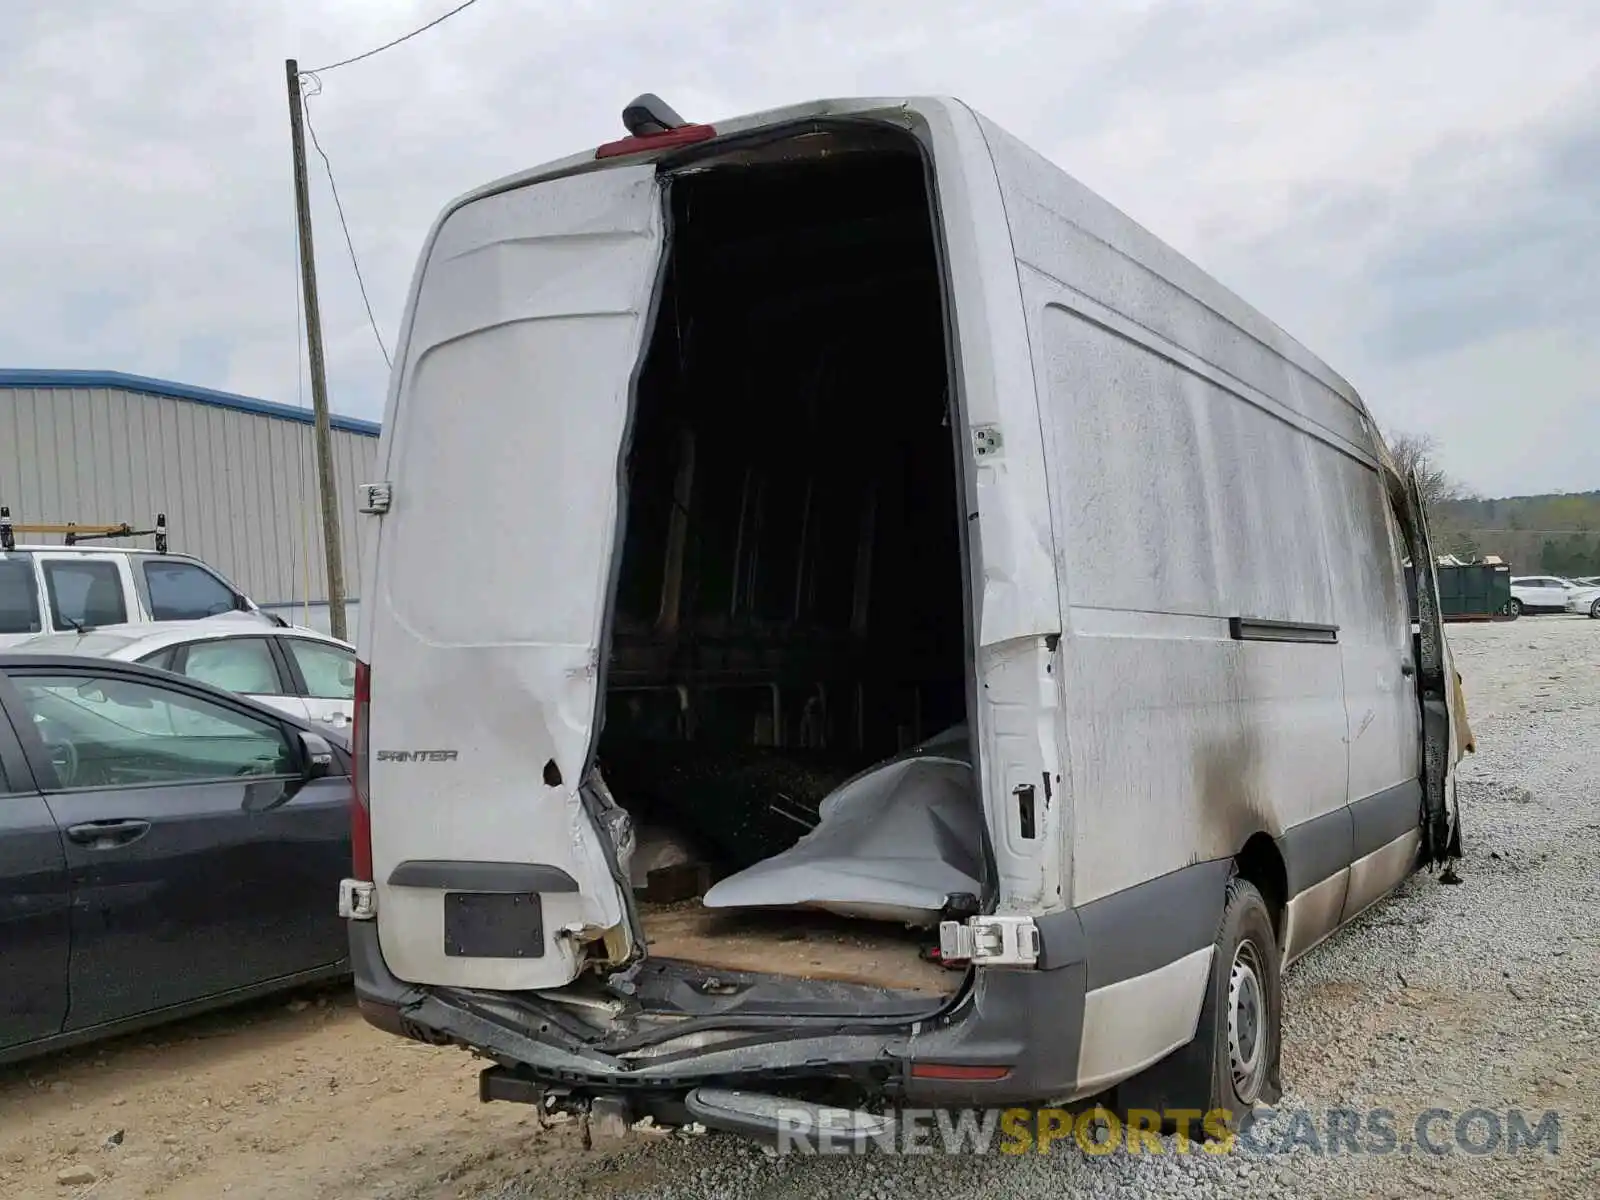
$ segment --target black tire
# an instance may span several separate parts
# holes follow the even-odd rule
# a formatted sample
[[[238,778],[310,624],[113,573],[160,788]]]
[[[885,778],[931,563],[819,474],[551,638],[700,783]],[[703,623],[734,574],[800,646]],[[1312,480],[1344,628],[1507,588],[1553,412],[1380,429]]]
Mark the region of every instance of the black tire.
[[[1230,881],[1227,900],[1216,944],[1206,1006],[1218,1010],[1213,1025],[1215,1075],[1213,1083],[1214,1106],[1242,1113],[1261,1101],[1274,1102],[1279,1096],[1282,1001],[1280,957],[1271,913],[1256,886],[1237,876]]]
[[[1242,1118],[1259,1102],[1273,1104],[1281,1098],[1282,995],[1279,952],[1271,913],[1259,890],[1249,880],[1236,876],[1229,880],[1205,997],[1194,1040],[1148,1070],[1118,1086],[1114,1104],[1121,1118],[1134,1108],[1154,1111],[1197,1110],[1208,1115],[1224,1109],[1226,1125],[1237,1132]],[[1235,966],[1244,947],[1257,1001],[1251,1028],[1241,1030],[1237,1005],[1239,991],[1251,987],[1236,976]],[[1236,1040],[1249,1043],[1256,1051],[1247,1056],[1252,1067],[1242,1085],[1236,1074]],[[1197,1139],[1203,1135],[1198,1127],[1190,1131]]]
[[[1513,597],[1507,603],[1506,610],[1509,616],[1513,619],[1519,618],[1523,611],[1523,605],[1520,599]]]
[[[1592,619],[1600,619],[1600,598],[1596,598],[1591,604],[1588,615]]]

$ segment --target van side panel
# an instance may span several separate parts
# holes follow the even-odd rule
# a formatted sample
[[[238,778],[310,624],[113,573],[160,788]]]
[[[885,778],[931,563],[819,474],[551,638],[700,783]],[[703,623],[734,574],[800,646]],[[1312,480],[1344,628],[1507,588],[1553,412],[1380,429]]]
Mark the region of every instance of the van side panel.
[[[1340,657],[1337,645],[1235,640],[1232,617],[1331,626],[1333,614],[1318,528],[1322,513],[1310,488],[1307,438],[1210,382],[1071,311],[1060,297],[1042,308],[1040,337],[1050,389],[1045,418],[1063,512],[1063,565],[1068,595],[1071,661],[1065,667],[1074,742],[1075,842],[1079,850],[1074,901],[1082,904],[1197,862],[1232,856],[1256,831],[1273,834],[1343,809],[1346,799],[1345,718]]]
[[[1073,291],[1141,325],[1156,338],[1224,370],[1245,387],[1322,427],[1328,436],[1371,461],[1371,442],[1364,405],[1350,385],[1272,322],[1158,238],[1010,134],[980,116],[1001,185],[1019,262],[1068,280]]]
[[[1344,922],[1389,891],[1415,867],[1421,799],[1421,714],[1414,682],[1415,665],[1400,545],[1381,478],[1373,468],[1320,442],[1313,442],[1314,481],[1326,512],[1326,553],[1330,563],[1346,701],[1351,829],[1350,873],[1337,922]],[[1303,942],[1284,947],[1291,959],[1310,947]],[[1295,913],[1296,926],[1318,926]]]
[[[1367,440],[1360,403],[1332,373],[1196,268],[1015,139],[986,124],[1024,284],[1048,451],[1073,663],[1065,664],[1076,800],[1074,902],[1078,906],[1201,860],[1230,855],[1256,830],[1273,834],[1342,809],[1348,792],[1341,666],[1337,645],[1235,640],[1232,618],[1334,625],[1334,605],[1324,549],[1326,512],[1313,481],[1314,439],[1360,457]]]
[[[1390,600],[1391,547],[1371,504],[1378,477],[1369,420],[1358,396],[1323,364],[1189,262],[1009,135],[983,121],[1011,232],[1034,363],[1065,626],[1061,658],[1064,728],[1071,731],[1072,901],[1082,927],[1088,968],[1078,1083],[1098,1087],[1133,1073],[1192,1037],[1223,896],[1223,865],[1256,833],[1275,839],[1289,875],[1286,933],[1291,955],[1327,936],[1345,913],[1356,845],[1353,800],[1379,790],[1404,802],[1405,779],[1415,776],[1416,716],[1399,685],[1402,632]],[[1365,870],[1366,887],[1401,856],[1391,847]],[[1129,954],[1126,947],[1157,941],[1161,953]],[[1332,574],[1364,564],[1336,587]],[[1353,760],[1347,741],[1367,739]]]
[[[977,118],[960,103],[916,102],[931,139],[959,373],[968,530],[975,553],[972,587],[976,667],[975,721],[1001,909],[1037,913],[1064,909],[1070,871],[1070,797],[1066,790],[1056,642],[1062,626],[1054,546],[1028,336],[1000,191]]]

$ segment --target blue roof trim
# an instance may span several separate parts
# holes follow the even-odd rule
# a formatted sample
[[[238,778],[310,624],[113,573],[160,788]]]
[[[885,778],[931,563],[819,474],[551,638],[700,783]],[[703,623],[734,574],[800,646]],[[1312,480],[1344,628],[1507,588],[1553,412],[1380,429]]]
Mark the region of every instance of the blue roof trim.
[[[113,371],[27,369],[0,369],[0,387],[48,389],[89,388],[115,389],[186,400],[216,407],[309,424],[315,423],[311,410],[195,386]],[[381,424],[345,416],[330,415],[331,428],[374,437],[381,433]]]

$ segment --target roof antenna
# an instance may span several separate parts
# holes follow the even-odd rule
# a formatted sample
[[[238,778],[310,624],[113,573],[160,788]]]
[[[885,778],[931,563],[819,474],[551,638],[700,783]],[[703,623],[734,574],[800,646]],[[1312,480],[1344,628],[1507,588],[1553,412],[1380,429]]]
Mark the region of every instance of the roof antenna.
[[[679,114],[653,93],[645,93],[632,100],[623,110],[623,122],[630,136],[639,137],[658,135],[683,127],[688,124]]]

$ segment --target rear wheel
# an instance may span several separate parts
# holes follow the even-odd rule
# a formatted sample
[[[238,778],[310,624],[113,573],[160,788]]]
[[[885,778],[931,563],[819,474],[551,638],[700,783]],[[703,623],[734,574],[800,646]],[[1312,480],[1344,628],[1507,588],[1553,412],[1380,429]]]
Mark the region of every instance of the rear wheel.
[[[1206,1004],[1217,1011],[1212,1023],[1214,1070],[1210,1108],[1232,1109],[1236,1118],[1259,1101],[1276,1099],[1281,1037],[1281,998],[1280,961],[1271,913],[1257,887],[1239,876],[1229,882],[1227,900],[1215,950]]]
[[[1520,599],[1513,597],[1508,602],[1506,609],[1509,616],[1514,619],[1520,616],[1523,611],[1523,605]]]
[[[1193,1109],[1209,1116],[1223,1109],[1226,1126],[1237,1131],[1244,1115],[1258,1102],[1275,1103],[1281,1096],[1280,1064],[1282,1000],[1280,962],[1272,914],[1258,888],[1238,875],[1229,881],[1195,1040],[1161,1062],[1117,1087],[1115,1106],[1125,1118],[1134,1108],[1168,1113]],[[1215,1133],[1215,1121],[1206,1121]]]
[[[1236,944],[1229,972],[1228,990],[1227,1046],[1233,1092],[1240,1103],[1253,1104],[1261,1095],[1269,1061],[1268,1043],[1270,1030],[1266,1002],[1266,971],[1261,949],[1253,939],[1245,938]]]

